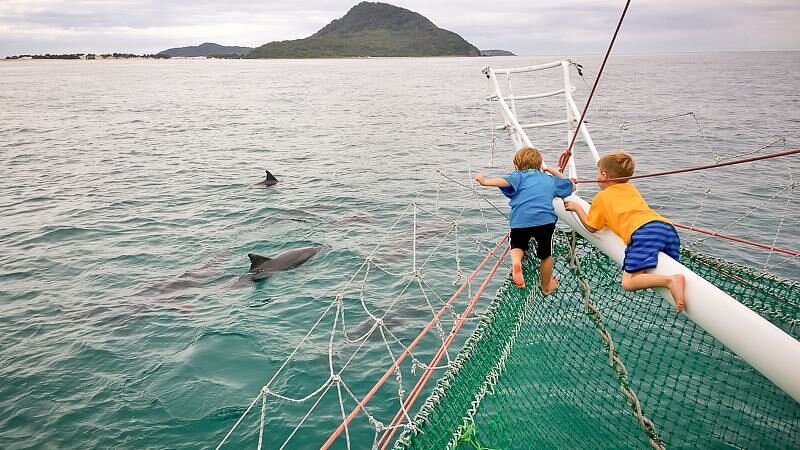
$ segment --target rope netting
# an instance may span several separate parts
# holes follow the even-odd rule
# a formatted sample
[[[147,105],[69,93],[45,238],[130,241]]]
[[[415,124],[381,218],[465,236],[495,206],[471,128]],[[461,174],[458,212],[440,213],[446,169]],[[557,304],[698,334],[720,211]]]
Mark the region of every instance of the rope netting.
[[[327,447],[335,442],[335,448],[364,448],[366,442],[377,442],[384,432],[407,427],[418,408],[410,399],[425,398],[433,386],[415,383],[423,377],[436,379],[449,367],[489,301],[489,294],[478,304],[484,290],[495,291],[501,281],[492,281],[492,274],[502,267],[503,273],[510,269],[504,258],[507,251],[506,229],[496,235],[488,230],[503,230],[497,225],[504,220],[503,213],[484,214],[484,209],[491,204],[472,188],[452,181],[442,170],[436,170],[335,295],[330,299],[319,317],[285,360],[281,363],[216,448],[240,448],[247,445],[268,448]]]
[[[402,435],[395,449],[472,448],[658,448],[673,447],[716,448],[793,448],[800,440],[800,405],[693,322],[678,314],[651,290],[632,293],[620,290],[620,271],[617,265],[594,247],[570,232],[558,231],[556,238],[554,271],[562,282],[557,292],[543,298],[537,289],[517,290],[508,278],[473,334],[416,417],[413,426]],[[800,283],[783,279],[691,251],[683,251],[681,262],[794,337],[800,336]],[[537,286],[538,263],[528,258],[523,268],[527,286]]]
[[[790,448],[800,441],[800,404],[687,317],[679,315],[652,290],[629,293],[620,288],[621,268],[586,240],[561,230],[556,238],[555,272],[561,283],[556,293],[543,298],[537,290],[517,290],[508,279],[474,333],[396,445],[397,449],[604,448],[678,447],[711,448]],[[800,284],[769,272],[796,274],[797,252],[781,250],[777,244],[789,238],[790,249],[796,236],[785,232],[797,219],[790,213],[794,196],[796,161],[785,157],[758,168],[774,176],[749,182],[741,176],[753,167],[725,170],[734,161],[757,154],[752,161],[774,157],[761,152],[783,146],[780,156],[788,156],[787,137],[751,129],[739,131],[727,146],[724,134],[733,124],[720,118],[710,119],[650,96],[638,97],[630,82],[615,83],[612,73],[611,88],[597,98],[598,111],[585,121],[592,125],[612,120],[599,134],[602,140],[631,151],[649,172],[701,165],[714,166],[717,171],[697,173],[679,180],[643,180],[639,187],[666,216],[685,223],[681,263],[796,339],[800,336]],[[524,129],[536,128],[537,148],[557,149],[564,131],[548,127],[563,109],[562,96],[518,94],[520,85],[536,86],[538,92],[566,92],[568,137],[575,139],[580,115],[569,96],[574,87],[557,91],[560,81],[538,76],[554,64],[484,72],[491,80],[494,74],[505,75],[505,85],[496,82],[488,99],[500,103],[505,126],[491,128],[507,131],[515,148],[528,144]],[[595,158],[569,159],[569,173],[593,174],[598,153],[586,130],[582,129],[583,144]],[[527,258],[524,269],[527,286],[537,286],[538,263]],[[549,97],[555,99],[532,108],[519,108],[520,99]],[[718,236],[767,250],[754,252],[719,242]],[[584,183],[580,195],[589,199],[597,188]],[[570,61],[582,79],[586,69]],[[638,109],[630,107],[637,104],[654,108]],[[492,157],[496,139],[491,135]]]
[[[620,268],[590,243],[561,229],[556,235],[554,272],[561,283],[555,294],[543,298],[537,288],[538,262],[526,258],[524,266],[527,290],[519,290],[508,279],[490,281],[494,269],[504,275],[510,268],[503,260],[505,221],[499,193],[470,186],[471,169],[460,173],[437,170],[324,309],[319,319],[270,378],[218,447],[297,448],[347,448],[450,449],[690,447],[789,448],[800,442],[800,405],[713,337],[650,290],[628,293],[620,288]],[[671,184],[646,180],[636,184],[656,209],[690,229],[712,229],[708,234],[680,233],[684,244],[681,263],[796,339],[800,338],[800,284],[769,272],[796,274],[800,264],[797,252],[778,252],[782,245],[796,251],[795,235],[786,232],[800,224],[793,214],[796,161],[773,159],[769,167],[786,175],[763,180],[758,186],[739,184],[740,192],[730,192],[742,168],[690,174]],[[741,146],[723,150],[697,114],[668,107],[627,119],[621,106],[599,94],[595,104],[598,111],[586,123],[614,122],[602,139],[629,149],[649,172],[710,162],[717,164],[787,146],[786,136],[747,135]],[[488,164],[494,167],[497,129],[517,133],[515,146],[527,127],[537,128],[537,144],[551,158],[555,149],[563,148],[564,128],[553,128],[552,114],[563,114],[564,98],[553,96],[541,107],[517,110],[527,96],[512,94],[511,73],[507,73],[507,93],[518,130],[496,125],[490,108],[484,118],[490,126]],[[732,250],[712,238],[727,232],[762,244],[760,250]],[[593,159],[570,157],[570,173],[594,174]],[[484,288],[498,293],[489,306],[472,309]],[[564,121],[573,140],[579,115],[575,108]],[[560,80],[541,89],[547,92],[574,92]],[[581,183],[581,197],[590,198],[596,186]],[[502,155],[503,167],[491,170],[507,172],[511,154]],[[688,151],[669,155],[663,150],[680,146]],[[588,130],[575,142],[589,147]],[[582,66],[569,62],[583,79]],[[428,378],[438,381],[435,387],[424,385]],[[687,145],[687,136],[700,142]]]

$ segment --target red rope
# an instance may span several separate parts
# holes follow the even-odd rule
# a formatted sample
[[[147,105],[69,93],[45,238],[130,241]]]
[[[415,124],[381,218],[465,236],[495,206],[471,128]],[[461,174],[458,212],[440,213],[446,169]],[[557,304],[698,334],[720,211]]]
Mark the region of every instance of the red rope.
[[[721,163],[711,164],[655,173],[635,176],[614,178],[602,180],[611,182],[645,178],[668,175],[716,168],[745,163],[791,155],[800,153],[800,148],[787,151],[748,158]],[[576,183],[594,183],[602,181],[594,179],[592,180],[572,180]]]
[[[458,332],[467,318],[490,281],[498,269],[503,258],[509,250],[507,246],[505,251],[501,257],[496,263],[487,276],[460,317],[458,321],[431,361],[425,369],[424,373],[418,381],[401,409],[399,409],[392,421],[376,444],[381,450],[385,450],[390,443],[398,428],[394,427],[401,421],[403,411],[408,411],[419,396],[433,373],[433,369],[440,361],[453,341]]]
[[[497,244],[494,249],[489,252],[486,257],[471,274],[451,297],[448,301],[413,341],[398,357],[381,378],[356,406],[322,446],[320,450],[327,450],[345,429],[348,424],[353,420],[371,398],[388,378],[393,374],[395,370],[400,364],[410,353],[421,340],[426,333],[432,328],[436,321],[450,306],[469,283],[474,278],[507,238],[507,233]],[[505,255],[509,251],[507,246],[505,251],[499,259],[498,264],[500,263]]]
[[[677,223],[673,223],[674,226],[680,228],[726,239],[736,242],[774,251],[793,256],[800,256],[800,253],[768,245],[755,242],[732,236],[726,235],[695,227]]]
[[[560,156],[558,164],[560,171],[563,171],[567,164],[572,154],[572,150],[578,134],[583,123],[590,104],[605,66],[608,59],[630,3],[630,0],[627,0],[625,7],[622,13],[600,68],[598,73],[594,81],[592,89],[587,99],[585,106],[570,143],[567,149]]]

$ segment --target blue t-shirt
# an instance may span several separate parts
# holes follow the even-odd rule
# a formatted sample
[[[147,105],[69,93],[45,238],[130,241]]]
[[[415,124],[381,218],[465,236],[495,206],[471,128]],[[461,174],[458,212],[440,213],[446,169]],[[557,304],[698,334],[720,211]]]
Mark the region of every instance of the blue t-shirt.
[[[556,197],[563,198],[569,196],[573,191],[573,186],[570,180],[552,176],[539,170],[529,170],[525,171],[515,171],[503,178],[512,186],[499,189],[508,198],[511,209],[509,220],[510,228],[524,228],[554,223],[558,220],[551,202]]]

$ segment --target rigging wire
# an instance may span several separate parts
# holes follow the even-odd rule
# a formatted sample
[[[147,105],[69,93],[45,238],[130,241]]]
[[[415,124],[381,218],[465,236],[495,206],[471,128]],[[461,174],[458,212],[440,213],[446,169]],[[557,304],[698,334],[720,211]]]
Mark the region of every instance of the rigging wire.
[[[573,180],[574,183],[579,184],[603,182],[612,182],[646,178],[683,173],[722,167],[740,164],[762,160],[776,158],[800,153],[800,148],[786,151],[742,159],[719,163],[691,167],[687,168],[642,175],[612,178],[605,180],[599,180],[595,179],[587,180]]]
[[[728,235],[723,234],[707,230],[693,226],[689,226],[673,222],[672,225],[678,228],[701,233],[714,237],[718,237],[736,242],[745,244],[793,256],[800,256],[799,252],[784,249],[770,245],[763,244]]]
[[[603,71],[612,49],[630,3],[630,0],[627,0],[625,7],[622,13],[610,43],[605,55],[597,76],[595,79],[592,89],[587,99],[586,104],[572,136],[571,141],[567,149],[562,154],[559,159],[558,165],[560,170],[563,171],[572,155],[572,150],[578,134],[583,123],[587,112]]]

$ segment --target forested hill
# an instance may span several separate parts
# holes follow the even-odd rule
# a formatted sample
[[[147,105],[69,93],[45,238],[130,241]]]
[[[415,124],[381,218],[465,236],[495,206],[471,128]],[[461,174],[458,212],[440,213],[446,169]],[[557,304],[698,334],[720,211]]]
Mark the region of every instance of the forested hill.
[[[480,50],[455,33],[439,28],[422,15],[406,9],[383,3],[362,2],[351,8],[345,16],[332,22],[308,38],[288,41],[271,42],[254,49],[247,57],[252,58],[286,58],[416,56],[480,56]]]
[[[160,55],[174,57],[192,57],[213,56],[232,55],[236,54],[243,55],[247,54],[253,49],[249,47],[225,46],[213,43],[204,43],[198,46],[192,46],[168,49],[157,54]]]

